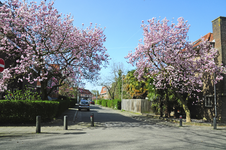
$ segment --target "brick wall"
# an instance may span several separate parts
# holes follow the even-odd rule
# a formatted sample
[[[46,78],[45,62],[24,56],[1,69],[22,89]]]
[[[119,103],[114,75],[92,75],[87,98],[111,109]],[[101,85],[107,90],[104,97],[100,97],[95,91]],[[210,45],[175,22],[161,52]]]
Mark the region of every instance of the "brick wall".
[[[220,65],[222,62],[225,67],[226,63],[226,17],[218,17],[212,21],[213,37],[213,38],[215,41],[215,48],[218,49],[219,53],[218,62]],[[219,83],[218,83],[216,87],[217,89],[217,116],[222,122],[226,122],[226,83],[226,75],[224,75],[224,80]],[[209,113],[211,119],[215,114],[214,109],[209,109],[208,115]]]

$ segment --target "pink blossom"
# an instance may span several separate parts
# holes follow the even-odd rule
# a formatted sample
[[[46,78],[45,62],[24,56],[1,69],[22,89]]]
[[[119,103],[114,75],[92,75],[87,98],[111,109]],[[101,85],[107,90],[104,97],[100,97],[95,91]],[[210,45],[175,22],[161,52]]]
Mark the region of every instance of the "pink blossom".
[[[153,18],[149,20],[147,25],[142,22],[143,33],[144,37],[140,42],[136,48],[134,53],[129,53],[126,57],[129,61],[130,64],[134,65],[138,68],[135,73],[140,81],[143,76],[152,75],[154,78],[154,84],[157,89],[162,89],[171,88],[175,91],[179,93],[186,93],[195,96],[194,92],[201,92],[204,81],[203,80],[203,74],[209,74],[211,75],[216,74],[215,84],[219,81],[223,79],[222,73],[224,74],[226,73],[226,69],[223,65],[219,66],[215,63],[214,59],[218,57],[218,50],[210,46],[210,42],[202,40],[199,46],[199,51],[193,48],[193,44],[186,40],[190,25],[182,18],[178,18],[178,24],[170,23],[166,18],[161,21],[156,19],[157,18]]]
[[[8,83],[9,79],[13,78],[13,76],[24,75],[23,79],[26,79],[28,82],[33,83],[37,81],[41,82],[47,80],[47,81],[54,77],[52,86],[59,84],[59,75],[64,81],[70,77],[75,80],[71,82],[81,82],[82,78],[87,77],[91,79],[97,79],[101,66],[105,66],[108,64],[109,56],[106,49],[102,44],[106,41],[106,37],[104,34],[104,30],[98,26],[92,27],[92,23],[90,23],[89,27],[85,29],[80,29],[72,25],[73,19],[70,15],[64,16],[57,11],[53,6],[54,2],[47,3],[43,1],[39,4],[32,2],[30,4],[21,2],[17,0],[9,1],[0,8],[0,22],[4,22],[1,25],[5,37],[8,33],[14,31],[15,39],[12,43],[11,39],[6,38],[1,39],[1,45],[0,50],[8,54],[7,59],[18,53],[22,54],[16,61],[16,66],[10,66],[7,72],[4,73],[4,78],[0,80],[0,90],[4,90]],[[48,68],[51,64],[59,65],[59,69]],[[21,28],[30,29],[25,31]],[[18,81],[23,81],[22,79],[18,79]],[[10,9],[6,6],[11,6]],[[12,15],[11,11],[15,12]],[[31,71],[33,73],[28,75]],[[36,70],[36,72],[31,70]],[[23,47],[19,46],[23,45]]]

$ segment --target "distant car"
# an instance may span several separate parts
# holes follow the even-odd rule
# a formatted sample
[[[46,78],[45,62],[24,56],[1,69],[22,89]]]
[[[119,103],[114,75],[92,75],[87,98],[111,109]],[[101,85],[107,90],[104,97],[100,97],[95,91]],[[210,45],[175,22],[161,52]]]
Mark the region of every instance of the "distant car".
[[[89,100],[81,100],[79,104],[79,111],[82,109],[88,109],[86,110],[90,111],[90,105],[88,101]]]
[[[95,102],[94,101],[90,101],[90,105],[91,104],[95,105]]]

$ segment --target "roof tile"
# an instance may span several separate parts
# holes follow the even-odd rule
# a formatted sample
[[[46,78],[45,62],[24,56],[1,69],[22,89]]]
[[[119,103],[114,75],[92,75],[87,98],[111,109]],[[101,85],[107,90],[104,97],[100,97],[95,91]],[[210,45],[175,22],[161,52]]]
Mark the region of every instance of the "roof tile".
[[[213,41],[213,33],[209,33],[205,35],[201,38],[197,40],[194,42],[193,43],[193,47],[195,47],[199,45],[201,43],[202,39],[203,38],[203,39],[208,41],[211,42]]]

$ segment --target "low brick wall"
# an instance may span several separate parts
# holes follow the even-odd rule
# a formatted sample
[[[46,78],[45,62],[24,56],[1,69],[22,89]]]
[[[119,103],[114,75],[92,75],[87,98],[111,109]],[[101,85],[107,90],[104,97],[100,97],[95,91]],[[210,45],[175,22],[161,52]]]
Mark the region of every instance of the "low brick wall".
[[[152,102],[144,99],[123,99],[121,103],[121,109],[128,111],[135,112],[143,113],[147,113],[152,112],[151,108]]]

